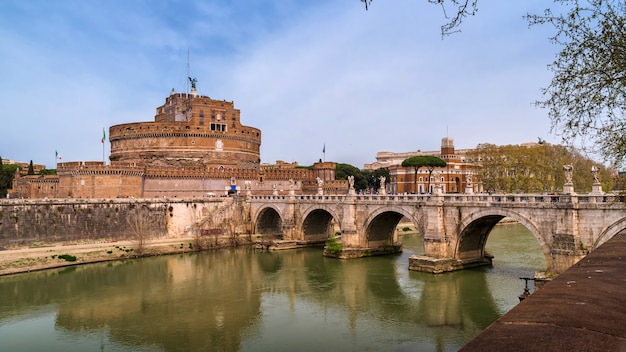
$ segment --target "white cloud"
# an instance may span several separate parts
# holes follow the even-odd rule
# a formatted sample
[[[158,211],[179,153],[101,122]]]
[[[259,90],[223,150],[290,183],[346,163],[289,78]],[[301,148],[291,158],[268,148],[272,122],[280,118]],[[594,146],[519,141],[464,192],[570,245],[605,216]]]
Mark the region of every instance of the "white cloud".
[[[481,12],[463,25],[463,32],[443,39],[439,35],[439,26],[444,20],[438,8],[416,0],[375,1],[368,12],[358,0],[305,3],[300,1],[230,2],[186,2],[184,7],[171,4],[108,2],[96,7],[85,2],[51,3],[43,11],[14,0],[0,6],[0,72],[4,78],[0,83],[0,93],[4,98],[3,122],[11,133],[0,141],[1,157],[54,164],[51,154],[57,148],[66,160],[99,160],[103,156],[99,141],[102,127],[128,122],[149,121],[172,87],[182,92],[186,86],[187,48],[191,54],[191,74],[198,78],[200,93],[219,99],[233,100],[242,113],[242,122],[263,130],[262,162],[284,160],[310,164],[322,157],[322,145],[326,144],[326,159],[359,166],[374,160],[377,151],[437,150],[447,130],[458,148],[470,148],[481,142],[503,144],[533,141],[538,137],[551,141],[546,113],[531,106],[550,78],[546,68],[556,48],[550,46],[542,29],[529,29],[521,16],[533,6],[541,11],[543,5],[537,1],[512,4],[486,0],[480,2]]]

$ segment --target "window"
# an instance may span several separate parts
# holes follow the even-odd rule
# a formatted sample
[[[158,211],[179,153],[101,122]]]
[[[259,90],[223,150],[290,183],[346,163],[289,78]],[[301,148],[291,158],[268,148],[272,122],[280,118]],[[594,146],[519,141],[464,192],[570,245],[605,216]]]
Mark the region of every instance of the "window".
[[[226,132],[227,128],[226,124],[215,123],[211,123],[210,127],[211,131],[213,131]]]
[[[215,111],[211,111],[211,119],[214,120],[215,120]]]

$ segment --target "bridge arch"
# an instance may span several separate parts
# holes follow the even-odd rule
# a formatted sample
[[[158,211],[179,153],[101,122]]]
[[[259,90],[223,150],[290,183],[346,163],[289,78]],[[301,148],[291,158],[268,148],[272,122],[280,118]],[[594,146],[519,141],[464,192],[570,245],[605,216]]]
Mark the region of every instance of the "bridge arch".
[[[341,230],[338,216],[332,210],[325,207],[311,207],[306,209],[302,217],[301,231],[303,240],[307,241],[320,242],[325,241],[329,238],[334,235],[336,229]]]
[[[264,235],[271,235],[279,237],[283,235],[282,218],[278,209],[270,205],[259,209],[258,213],[253,217],[254,221],[254,233]]]
[[[594,242],[592,250],[597,248],[604,243],[620,232],[626,229],[626,218],[623,218],[610,225],[601,232],[598,237]]]
[[[457,245],[455,249],[454,258],[461,260],[479,258],[485,257],[485,246],[489,235],[495,225],[501,220],[506,217],[511,218],[517,221],[528,229],[538,242],[546,260],[547,267],[550,267],[551,259],[551,251],[550,246],[543,237],[537,225],[522,215],[516,212],[506,208],[491,208],[480,211],[474,212],[463,218],[459,225],[459,232],[457,241]]]
[[[391,206],[393,207],[382,207],[371,213],[366,219],[363,225],[365,232],[365,238],[367,243],[367,247],[371,248],[380,247],[397,243],[398,239],[396,231],[396,227],[401,220],[406,217],[408,219],[419,229],[419,228],[413,215],[406,211],[404,208]]]

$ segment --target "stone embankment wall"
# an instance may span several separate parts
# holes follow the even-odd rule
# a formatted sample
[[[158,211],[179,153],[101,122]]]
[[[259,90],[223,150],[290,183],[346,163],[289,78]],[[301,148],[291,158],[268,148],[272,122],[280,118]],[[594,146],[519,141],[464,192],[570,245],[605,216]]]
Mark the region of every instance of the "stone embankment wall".
[[[241,208],[231,198],[215,198],[213,199],[185,200],[157,199],[122,199],[108,200],[86,199],[20,200],[0,200],[0,246],[5,247],[42,242],[94,241],[103,240],[132,240],[140,236],[146,239],[190,236],[208,220],[213,218],[212,213],[219,213],[220,223],[211,226],[223,225],[223,218],[230,218],[235,210]]]

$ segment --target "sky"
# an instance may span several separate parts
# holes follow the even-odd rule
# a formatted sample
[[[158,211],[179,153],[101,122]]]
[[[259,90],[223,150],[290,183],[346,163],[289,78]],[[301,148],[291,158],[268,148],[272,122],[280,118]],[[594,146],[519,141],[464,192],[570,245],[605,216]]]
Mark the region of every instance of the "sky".
[[[438,151],[443,137],[453,137],[456,149],[475,148],[480,142],[500,145],[538,142],[538,138],[557,144],[561,138],[551,133],[548,112],[534,106],[552,77],[547,65],[553,62],[559,48],[549,42],[550,27],[528,27],[524,14],[541,12],[550,2],[543,0],[512,1],[480,0],[478,13],[461,24],[461,32],[442,38],[439,28],[446,20],[440,8],[423,0],[374,0],[367,11],[359,0],[93,0],[1,0],[0,5],[0,156],[5,159],[43,164],[54,169],[56,151],[63,161],[101,161],[108,158],[110,142],[101,143],[103,131],[116,124],[154,120],[155,109],[164,103],[171,90],[186,92],[188,73],[197,79],[198,94],[232,101],[241,112],[241,123],[262,130],[261,162],[273,164],[277,160],[309,165],[321,159],[362,167],[376,160],[376,152]]]

